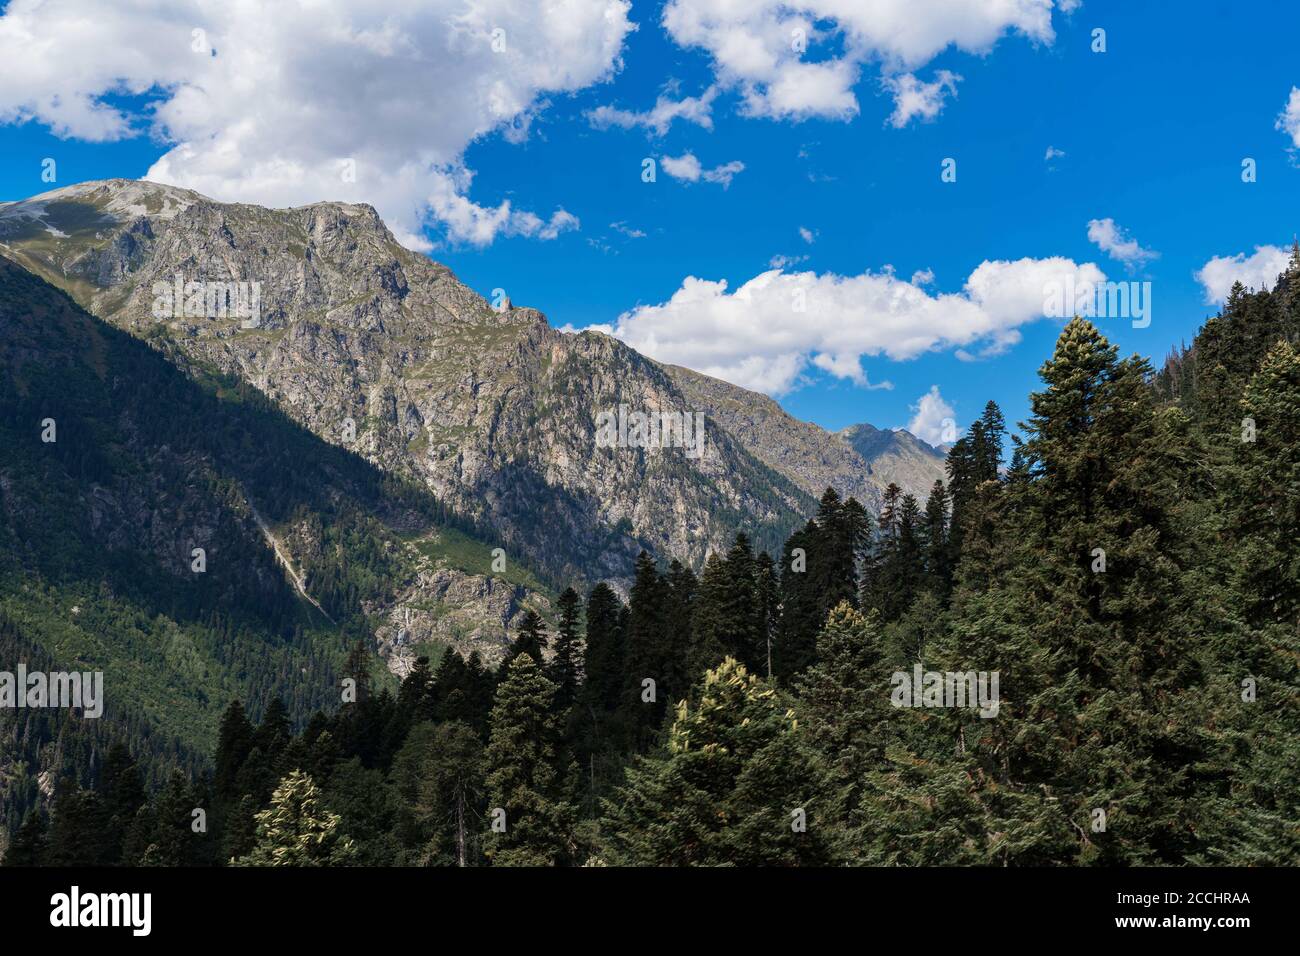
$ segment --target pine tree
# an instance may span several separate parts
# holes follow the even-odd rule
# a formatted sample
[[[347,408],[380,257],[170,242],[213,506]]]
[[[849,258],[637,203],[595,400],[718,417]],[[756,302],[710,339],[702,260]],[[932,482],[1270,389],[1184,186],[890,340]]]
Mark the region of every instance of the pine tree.
[[[370,674],[370,667],[371,657],[363,640],[358,639],[351,648],[343,669],[344,679],[350,679],[355,682],[355,705],[359,707],[369,701],[371,695],[372,685]]]
[[[236,777],[253,746],[254,729],[240,701],[236,700],[230,703],[222,717],[218,733],[218,742],[215,760],[214,786],[217,798],[224,804],[238,799],[234,789]]]
[[[639,751],[648,746],[665,713],[667,700],[672,692],[666,683],[671,680],[670,665],[671,650],[666,629],[666,608],[667,586],[654,560],[643,550],[635,563],[633,583],[629,593],[626,656],[626,670],[622,685],[624,720],[632,735],[630,744]],[[654,700],[648,703],[644,698],[645,681],[654,681]]]
[[[1297,562],[1295,541],[1300,540],[1300,492],[1297,485],[1300,468],[1300,354],[1288,343],[1281,342],[1268,354],[1257,373],[1251,379],[1240,402],[1243,426],[1233,445],[1236,455],[1235,493],[1231,495],[1232,531],[1239,545],[1238,592],[1250,596],[1244,610],[1248,622],[1257,627],[1273,621],[1295,621],[1300,613],[1300,566]]]
[[[724,560],[726,574],[722,605],[719,610],[722,626],[717,634],[725,652],[755,670],[762,668],[766,653],[766,640],[762,630],[763,614],[759,596],[756,559],[748,537],[742,533],[738,533]],[[677,688],[676,699],[684,697],[688,687]]]
[[[731,583],[726,560],[715,552],[708,555],[700,578],[686,671],[692,675],[701,674],[721,661],[726,653],[724,643],[730,632],[730,626],[725,617]]]
[[[529,654],[521,654],[511,662],[497,694],[491,717],[491,731],[486,754],[489,816],[492,826],[486,838],[486,854],[495,866],[530,866],[561,865],[569,862],[573,851],[572,808],[563,801],[561,768],[557,767],[561,728],[553,707],[556,686],[546,678]]]
[[[815,522],[810,521],[804,528],[792,534],[784,546],[780,572],[781,613],[773,649],[773,670],[779,681],[787,685],[816,659],[816,636],[819,629],[818,615],[822,599],[808,571],[810,554],[816,551],[816,539],[820,532]]]
[[[420,842],[413,861],[420,865],[451,865],[464,867],[481,863],[482,827],[485,767],[484,744],[471,727],[459,722],[449,722],[430,728],[428,735],[415,741],[419,749],[411,803],[420,825]]]
[[[927,583],[930,590],[945,596],[951,583],[951,571],[948,532],[948,499],[946,490],[942,481],[935,480],[926,502],[923,520],[920,531],[920,540]]]
[[[817,528],[809,563],[811,585],[818,595],[818,608],[815,626],[820,627],[830,609],[846,601],[855,607],[859,599],[858,562],[870,534],[870,522],[865,510],[853,497],[843,502],[833,488],[827,488],[823,494],[815,522]]]
[[[52,806],[46,849],[42,862],[45,866],[102,866],[111,863],[112,841],[108,832],[106,809],[98,793],[78,787],[71,778],[67,778],[58,785]]]
[[[436,700],[434,671],[427,656],[419,655],[400,685],[397,702],[397,708],[401,721],[400,732],[403,736],[413,723],[433,718]]]
[[[666,585],[664,623],[665,632],[667,685],[672,692],[678,695],[691,685],[694,676],[690,670],[690,661],[694,642],[695,622],[699,584],[693,571],[674,559],[670,564],[665,580]]]
[[[758,617],[756,632],[759,645],[756,649],[761,673],[770,679],[773,675],[773,664],[772,645],[779,627],[781,594],[779,578],[774,561],[765,550],[759,554],[755,563],[755,574],[757,598],[756,610]]]
[[[120,859],[122,852],[122,842],[126,832],[139,810],[146,803],[146,795],[139,768],[125,744],[115,743],[108,751],[101,775],[101,787],[109,831],[110,846],[107,854],[109,859],[115,862]]]
[[[30,867],[41,866],[44,862],[47,838],[47,827],[45,819],[39,812],[33,810],[28,815],[4,854],[2,865],[6,867]]]
[[[628,770],[627,783],[606,803],[602,832],[607,834],[606,852],[613,862],[634,865],[825,865],[836,861],[834,825],[829,815],[834,803],[825,769],[808,744],[787,698],[729,657],[707,674],[690,701],[680,702],[664,748],[652,756],[638,758]]]
[[[307,773],[295,770],[283,779],[273,794],[268,808],[256,814],[256,839],[252,850],[245,856],[232,860],[232,866],[347,866],[353,861],[356,851],[352,840],[339,830],[340,817],[324,806],[322,793]]]
[[[559,597],[557,604],[559,618],[554,657],[547,671],[549,678],[557,685],[556,708],[566,713],[575,703],[581,676],[581,653],[579,633],[581,608],[581,601],[576,591],[568,587]]]
[[[899,762],[898,784],[951,793],[955,814],[948,822],[959,833],[975,818],[995,840],[977,849],[987,863],[1170,862],[1183,858],[1193,842],[1190,824],[1199,815],[1187,774],[1204,749],[1195,732],[1203,674],[1188,637],[1222,614],[1205,601],[1209,587],[1187,587],[1202,572],[1181,516],[1181,497],[1168,478],[1189,469],[1184,422],[1177,413],[1156,410],[1145,362],[1116,359],[1115,350],[1090,323],[1077,318],[1067,324],[1041,374],[1046,387],[1032,396],[1025,454],[1033,479],[1014,485],[984,484],[974,501],[990,521],[977,535],[991,542],[978,556],[964,547],[951,640],[925,663],[943,670],[997,672],[1009,694],[993,721],[946,709],[927,722],[934,752],[957,753],[948,766],[970,765],[962,782],[943,774],[920,780]],[[1092,833],[1089,820],[1099,808],[1111,817],[1105,833]]]
[[[252,743],[271,759],[277,757],[289,743],[292,735],[292,730],[286,706],[280,698],[276,697],[270,701],[262,720],[253,736]]]
[[[889,668],[885,663],[878,622],[873,614],[865,615],[845,602],[832,611],[818,638],[818,661],[804,673],[797,687],[801,713],[811,744],[823,755],[838,787],[844,788],[844,813],[853,814],[863,800],[863,788],[869,773],[880,768],[889,738]]]
[[[131,861],[137,865],[175,867],[201,865],[206,862],[207,834],[195,831],[193,810],[202,809],[188,779],[180,771],[174,771],[150,805],[144,848],[138,860]]]
[[[521,654],[529,654],[538,665],[542,665],[544,661],[543,650],[550,644],[545,623],[538,613],[529,607],[521,617],[516,639],[512,644],[505,658],[504,664],[508,664]]]

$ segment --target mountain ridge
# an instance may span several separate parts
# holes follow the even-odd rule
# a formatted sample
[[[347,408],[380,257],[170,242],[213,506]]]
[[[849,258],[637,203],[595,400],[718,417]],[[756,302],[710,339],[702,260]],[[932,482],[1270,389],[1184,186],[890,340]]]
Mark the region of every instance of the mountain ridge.
[[[769,398],[645,356],[599,331],[560,332],[537,309],[490,303],[457,280],[449,268],[399,244],[371,206],[328,202],[273,211],[249,204],[215,202],[189,190],[131,180],[85,182],[0,206],[0,253],[64,290],[89,312],[151,344],[182,368],[210,368],[254,385],[303,427],[396,475],[418,481],[459,512],[493,530],[507,562],[530,563],[556,584],[626,579],[638,550],[699,565],[740,530],[775,553],[788,533],[806,519],[827,484],[859,497],[872,510],[895,470],[905,489],[919,494],[942,474],[942,455],[915,455],[906,469],[872,464],[844,438],[792,417]],[[692,460],[679,448],[599,448],[595,417],[619,408],[703,413],[706,453]],[[254,323],[223,313],[187,315],[177,306],[159,313],[157,290],[177,283],[259,283],[259,313]],[[411,603],[382,609],[381,644],[393,644]]]

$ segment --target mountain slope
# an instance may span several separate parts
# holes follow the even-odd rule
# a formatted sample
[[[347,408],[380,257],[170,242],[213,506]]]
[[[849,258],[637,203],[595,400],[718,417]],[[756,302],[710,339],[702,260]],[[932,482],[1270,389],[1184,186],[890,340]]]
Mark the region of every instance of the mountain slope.
[[[853,426],[833,435],[812,424],[795,419],[768,397],[679,366],[666,366],[669,374],[695,405],[708,409],[712,417],[770,467],[791,479],[810,495],[818,495],[830,485],[845,496],[853,495],[874,511],[880,502],[881,492],[891,481],[923,500],[935,480],[944,478],[944,454],[904,431],[884,431],[867,424]]]
[[[358,456],[322,441],[288,419],[258,391],[230,377],[182,373],[158,351],[86,314],[55,288],[0,257],[0,572],[0,618],[32,655],[47,655],[62,667],[105,672],[108,718],[134,726],[145,722],[188,750],[210,751],[221,707],[239,697],[257,713],[273,697],[283,697],[297,720],[338,702],[337,668],[350,642],[376,628],[392,669],[403,672],[418,641],[437,638],[499,655],[513,621],[526,603],[544,611],[549,603],[525,568],[515,569],[515,581],[474,573],[454,552],[469,543],[486,551],[425,489],[396,482]],[[299,580],[287,577],[267,536],[289,552]],[[406,597],[401,617],[392,611]]]
[[[178,364],[214,368],[253,384],[319,437],[351,448],[391,473],[418,479],[458,511],[492,529],[509,560],[531,561],[555,584],[625,577],[639,548],[697,563],[741,529],[770,549],[807,516],[826,483],[868,498],[889,479],[888,468],[874,468],[838,437],[793,419],[764,397],[656,364],[614,339],[595,333],[561,334],[533,309],[492,306],[428,258],[401,248],[370,207],[327,202],[283,211],[217,202],[174,187],[115,180],[69,187],[23,202],[0,205],[0,251],[67,290],[89,311],[136,335],[158,341]],[[705,414],[705,454],[692,458],[681,449],[597,448],[596,417],[619,408]],[[204,281],[261,283],[256,323],[201,307],[191,316],[167,302],[158,318],[159,291]],[[766,421],[766,432],[742,426],[748,413]]]

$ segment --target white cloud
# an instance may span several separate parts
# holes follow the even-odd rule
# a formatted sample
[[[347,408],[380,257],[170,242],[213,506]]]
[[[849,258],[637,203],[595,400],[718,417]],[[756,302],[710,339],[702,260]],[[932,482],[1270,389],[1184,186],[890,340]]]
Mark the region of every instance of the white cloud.
[[[936,446],[955,440],[955,409],[942,397],[938,385],[932,385],[929,391],[910,406],[915,413],[905,429],[923,441]]]
[[[1277,246],[1265,245],[1256,247],[1253,254],[1239,253],[1233,256],[1215,256],[1194,274],[1205,290],[1205,300],[1207,304],[1219,304],[1225,301],[1234,282],[1240,281],[1246,289],[1261,290],[1271,288],[1279,275],[1287,269],[1290,256],[1289,251]]]
[[[1045,162],[1050,162],[1055,159],[1065,157],[1066,155],[1065,151],[1058,149],[1050,145],[1047,148],[1044,158]]]
[[[933,120],[942,109],[947,94],[956,95],[956,84],[962,77],[946,70],[936,72],[936,79],[929,83],[922,82],[912,73],[882,79],[882,85],[894,95],[895,109],[888,121],[895,128],[903,128],[913,119],[919,117],[925,121]]]
[[[806,227],[801,226],[798,231],[800,236],[806,244],[813,244],[816,239],[816,233]]]
[[[863,357],[884,355],[893,360],[908,360],[933,350],[972,347],[993,355],[1020,341],[1019,327],[1043,317],[1046,289],[1072,275],[1076,284],[1105,281],[1097,266],[1055,258],[984,262],[970,274],[961,293],[932,293],[887,271],[853,276],[767,270],[730,292],[727,283],[689,276],[667,302],[638,307],[621,315],[613,326],[601,327],[654,359],[684,365],[742,386],[779,396],[798,386],[809,365],[857,382]]]
[[[1159,253],[1141,247],[1137,241],[1127,236],[1122,228],[1111,218],[1100,220],[1089,220],[1087,234],[1089,240],[1095,244],[1104,252],[1130,269],[1139,267],[1152,260],[1159,257]]]
[[[589,111],[586,115],[591,125],[599,129],[614,127],[629,129],[639,126],[651,130],[659,136],[664,136],[674,121],[679,119],[696,124],[706,129],[712,129],[712,104],[719,91],[717,85],[708,87],[699,97],[685,97],[679,100],[674,100],[661,93],[652,109],[642,112],[628,111],[605,105]]]
[[[609,228],[630,238],[644,238],[647,234],[642,230],[628,226],[626,222],[621,221],[610,223]]]
[[[1053,43],[1052,0],[873,0],[869,3],[840,0],[668,0],[662,23],[678,45],[703,49],[711,58],[718,83],[739,92],[746,114],[795,120],[813,117],[848,119],[860,112],[854,90],[864,66],[878,62],[884,77],[895,77],[923,67],[949,46],[973,53],[987,53],[1003,35],[1014,32],[1040,43]],[[932,115],[901,104],[895,115]],[[929,108],[935,97],[907,101]],[[1076,0],[1064,0],[1056,6],[1067,10],[1078,4]]]
[[[1295,147],[1300,149],[1300,88],[1293,86],[1283,111],[1279,116],[1275,124],[1276,129],[1285,133],[1290,136]]]
[[[743,171],[745,167],[741,161],[733,161],[711,169],[705,169],[697,158],[692,153],[688,152],[679,157],[664,156],[661,162],[662,169],[670,176],[688,182],[697,182],[702,180],[706,182],[720,183],[724,189],[728,188],[733,177]]]
[[[627,0],[562,0],[546,5],[500,0],[395,0],[379,5],[361,0],[317,0],[311,4],[242,0],[196,5],[157,0],[110,5],[89,0],[11,0],[0,19],[0,59],[6,66],[0,93],[0,123],[33,120],[64,136],[106,142],[147,131],[172,147],[148,172],[149,178],[195,189],[215,198],[284,206],[330,199],[372,203],[407,244],[428,246],[419,233],[430,217],[455,241],[486,243],[498,234],[552,237],[577,222],[562,209],[543,218],[503,202],[493,207],[476,204],[465,195],[472,175],[463,167],[463,151],[477,138],[499,131],[515,142],[525,137],[547,94],[576,91],[606,78],[619,68],[623,42],[632,28]],[[132,114],[112,104],[120,94],[144,95],[152,106]],[[355,177],[340,175],[348,159],[354,164]]]

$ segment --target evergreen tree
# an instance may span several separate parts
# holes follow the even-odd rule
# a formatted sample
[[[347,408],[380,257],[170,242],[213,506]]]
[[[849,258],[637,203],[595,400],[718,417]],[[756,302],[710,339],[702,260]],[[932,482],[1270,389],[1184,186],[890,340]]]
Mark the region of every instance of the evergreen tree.
[[[202,809],[189,780],[177,770],[170,776],[166,784],[152,802],[146,817],[145,845],[138,859],[131,861],[137,865],[173,867],[202,865],[207,862],[207,833],[196,832],[194,810]]]
[[[552,709],[556,686],[546,678],[529,654],[521,654],[508,666],[503,683],[499,686],[491,717],[491,731],[486,753],[488,802],[491,829],[486,838],[486,854],[495,866],[561,865],[569,862],[573,850],[572,809],[563,801],[561,769],[556,766],[560,737],[559,719]]]
[[[824,865],[836,862],[832,791],[825,769],[805,740],[788,699],[730,658],[707,673],[692,702],[682,701],[661,752],[637,759],[629,769],[626,783],[605,805],[606,852],[613,863],[636,865]]]
[[[47,840],[47,826],[44,817],[36,811],[31,811],[6,850],[1,865],[8,867],[33,867],[43,865]]]
[[[758,620],[755,628],[758,646],[755,650],[760,663],[761,673],[770,679],[773,675],[773,663],[772,646],[778,632],[781,602],[780,583],[775,563],[769,554],[765,551],[759,554],[755,563],[755,575],[757,599],[756,609]]]
[[[279,755],[290,742],[292,731],[286,706],[279,697],[271,699],[261,722],[253,736],[252,745],[258,748],[269,758],[273,759]]]
[[[517,637],[507,653],[504,664],[508,664],[521,654],[528,653],[539,666],[544,662],[543,650],[550,644],[545,623],[535,610],[527,608],[520,620]]]
[[[113,842],[108,831],[106,809],[102,799],[94,790],[82,789],[69,777],[58,786],[52,806],[47,843],[42,865],[51,866],[102,866],[114,862],[110,857]]]
[[[126,745],[119,742],[110,747],[101,775],[101,786],[109,834],[108,859],[115,862],[121,859],[124,837],[139,810],[146,803],[146,794],[138,765],[132,758]]]
[[[670,663],[671,651],[666,628],[666,614],[667,586],[654,561],[646,552],[642,551],[636,561],[632,586],[629,593],[626,656],[627,668],[623,682],[624,721],[631,732],[631,745],[638,751],[647,747],[665,712],[667,700],[672,691],[666,684],[671,680]],[[650,702],[643,700],[646,680],[654,682],[654,700]]]
[[[568,588],[558,597],[557,608],[559,618],[554,657],[547,671],[549,678],[557,685],[556,707],[566,713],[575,703],[581,678],[581,653],[579,632],[581,609],[581,602],[576,590]]]
[[[254,729],[240,701],[236,700],[229,704],[221,719],[215,761],[214,787],[217,798],[224,803],[237,800],[235,789],[236,777],[253,746]]]
[[[864,615],[846,602],[833,609],[818,638],[818,661],[804,673],[799,683],[800,712],[810,743],[822,754],[844,802],[840,808],[849,827],[863,825],[858,816],[868,775],[881,767],[887,743],[891,712],[888,693],[890,670],[885,663],[881,637],[875,615]]]
[[[792,534],[784,546],[780,573],[781,612],[773,649],[773,669],[779,681],[787,685],[815,660],[817,633],[819,629],[818,616],[821,598],[809,573],[809,555],[816,550],[816,539],[820,532],[815,522],[810,521],[804,528]]]
[[[920,540],[927,583],[930,589],[940,594],[945,594],[951,582],[951,573],[948,531],[948,499],[946,490],[942,481],[936,480],[932,487],[926,502],[923,521],[920,531]]]
[[[421,865],[473,866],[481,863],[485,764],[484,744],[472,727],[458,721],[427,726],[410,738],[405,758],[410,766],[406,797],[412,816],[412,862]]]
[[[270,806],[256,814],[256,839],[252,850],[247,855],[231,861],[234,866],[334,866],[349,865],[354,859],[356,850],[352,840],[341,832],[339,825],[341,818],[323,805],[321,792],[307,773],[295,770],[282,780],[272,796]]]
[[[724,642],[732,630],[725,616],[731,584],[728,566],[723,556],[712,551],[707,558],[699,582],[697,599],[693,617],[693,626],[687,660],[687,672],[692,675],[701,674],[721,661],[726,654]]]

